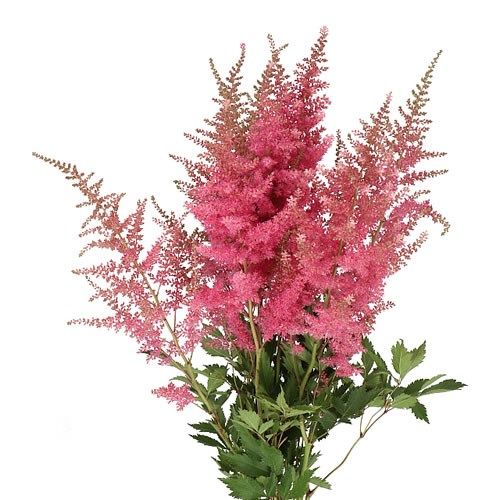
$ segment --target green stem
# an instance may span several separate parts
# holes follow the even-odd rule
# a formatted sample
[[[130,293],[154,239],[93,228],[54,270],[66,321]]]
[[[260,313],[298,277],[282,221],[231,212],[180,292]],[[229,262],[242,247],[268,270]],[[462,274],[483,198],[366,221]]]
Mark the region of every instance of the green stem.
[[[363,432],[361,432],[357,439],[354,442],[344,457],[339,464],[334,467],[323,479],[325,481],[333,474],[344,465],[353,451],[360,442],[366,435],[371,428],[385,415],[391,410],[385,407],[385,411],[369,424],[367,426]],[[306,498],[310,498],[314,493],[318,487],[317,485],[314,489],[309,492]]]
[[[300,386],[299,393],[300,399],[302,399],[305,389],[306,386],[315,364],[318,348],[318,343],[314,342],[313,349],[311,353],[311,359],[303,379]]]
[[[260,341],[256,326],[254,320],[253,307],[253,303],[250,299],[247,304],[249,320],[250,327],[255,347],[255,375],[254,379],[255,393],[257,405],[258,412],[260,415],[260,403],[258,397],[260,390],[260,374],[261,352],[262,347]]]
[[[171,336],[175,346],[184,364],[177,367],[189,378],[192,387],[205,406],[207,413],[212,417],[217,429],[218,434],[228,449],[233,450],[232,443],[221,422],[219,416],[209,400],[206,396],[203,389],[197,381],[196,376],[193,371],[191,362],[191,358],[188,359],[181,347],[179,339],[175,330],[170,324],[166,316],[163,320]],[[138,262],[133,263],[144,281],[144,285],[151,295],[154,303],[158,308],[161,304],[158,294],[152,286],[146,274]]]
[[[302,461],[301,470],[302,474],[306,472],[308,468],[309,461],[312,445],[309,441],[305,427],[304,418],[305,417],[301,416],[300,421],[300,428],[302,436],[304,443],[304,456]]]

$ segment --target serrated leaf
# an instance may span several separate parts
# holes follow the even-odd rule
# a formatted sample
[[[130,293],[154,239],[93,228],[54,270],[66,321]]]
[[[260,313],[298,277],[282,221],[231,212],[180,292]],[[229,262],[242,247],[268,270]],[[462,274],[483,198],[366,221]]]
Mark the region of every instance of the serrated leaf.
[[[190,435],[192,438],[203,444],[207,446],[218,447],[223,447],[223,445],[218,441],[208,436],[202,434],[198,434],[196,435]]]
[[[406,348],[403,341],[399,340],[391,349],[392,355],[392,364],[397,373],[400,375],[401,380],[412,370],[418,366],[422,362],[425,357],[426,351],[426,342],[422,343],[419,347],[410,351]]]
[[[411,351],[410,350],[411,358],[411,362],[409,370],[410,371],[414,369],[422,363],[425,358],[426,352],[426,342],[424,341],[421,345]]]
[[[274,426],[274,422],[273,420],[269,420],[269,421],[263,423],[260,427],[258,431],[260,435],[261,434],[262,435]]]
[[[215,399],[215,402],[216,404],[219,408],[223,406],[223,405],[228,399],[231,395],[232,391],[230,390],[226,390],[228,391],[223,392],[220,396]]]
[[[333,428],[337,422],[337,418],[331,411],[327,410],[323,410],[320,414],[320,416],[318,420],[321,426],[327,431]]]
[[[313,413],[319,408],[317,407],[311,407],[307,408],[303,407],[294,407],[286,411],[285,416],[289,418],[307,414]]]
[[[257,500],[264,496],[264,487],[259,482],[252,478],[243,476],[236,477],[234,476],[221,480],[227,485],[231,492],[231,497],[243,500]]]
[[[240,440],[242,446],[246,451],[257,459],[259,459],[261,455],[261,443],[258,439],[253,437],[249,430],[237,421],[233,421],[233,428],[236,432]]]
[[[378,396],[372,400],[369,404],[370,407],[382,407],[385,405],[386,399],[386,398],[382,396]]]
[[[207,387],[208,393],[210,393],[214,391],[222,385],[223,385],[225,381],[222,377],[221,379],[217,374],[211,374],[208,379]]]
[[[185,376],[181,375],[178,375],[173,377],[170,380],[180,381],[188,385],[190,385],[192,381]]]
[[[285,471],[278,485],[278,491],[281,497],[285,499],[289,499],[289,492],[292,486],[294,478],[294,469],[289,465],[285,465]]]
[[[404,409],[411,408],[418,402],[417,398],[411,395],[406,394],[402,393],[395,397],[391,404],[391,407],[399,409]]]
[[[331,489],[331,484],[329,483],[325,480],[321,478],[313,476],[310,480],[310,484],[311,483],[321,488],[327,489]]]
[[[444,374],[440,374],[426,380],[422,387],[422,389],[424,389],[426,388],[445,376]]]
[[[417,400],[417,401],[411,408],[411,410],[414,416],[418,419],[423,420],[428,423],[429,423],[426,407],[421,403]]]
[[[222,452],[219,455],[219,459],[222,465],[223,465],[229,470],[233,472],[238,472],[254,478],[268,474],[268,468],[251,457],[247,455]]]
[[[297,477],[294,482],[293,487],[289,494],[289,498],[293,499],[302,498],[306,495],[312,475],[312,471],[309,470]]]
[[[251,429],[258,432],[259,428],[261,424],[261,418],[256,412],[243,409],[239,411],[239,417],[241,421],[245,424]]]
[[[429,379],[418,379],[409,384],[404,390],[408,394],[418,396],[419,392],[435,382],[445,375],[438,375]]]
[[[417,396],[427,380],[428,379],[417,379],[408,385],[404,390],[406,393],[415,396]]]
[[[409,352],[404,345],[404,341],[400,340],[391,348],[392,356],[392,365],[395,371],[403,378],[408,369],[410,365],[410,356]]]
[[[278,479],[276,475],[277,474],[272,473],[271,474],[266,480],[263,484],[265,488],[267,494],[267,498],[275,497],[276,493],[276,489],[278,485]]]
[[[366,351],[362,353],[362,357],[361,358],[364,369],[365,375],[368,374],[374,365],[374,360],[373,356],[369,355],[372,354]]]
[[[364,346],[366,350],[365,352],[368,357],[376,364],[379,369],[384,371],[388,371],[387,365],[383,359],[378,352],[376,352],[372,343],[366,335],[362,340]]]
[[[281,412],[281,408],[273,401],[271,401],[265,397],[259,397],[258,399],[261,404],[263,408],[273,412],[274,411]]]
[[[359,414],[361,410],[368,406],[371,401],[379,395],[379,389],[366,390],[364,387],[355,387],[350,391],[346,407],[342,415],[343,418],[350,418]]]
[[[466,386],[462,383],[453,379],[447,379],[425,389],[421,392],[421,396],[431,394],[451,391],[458,390]]]
[[[196,430],[200,431],[201,432],[217,434],[217,431],[214,426],[211,422],[199,422],[201,423],[189,424],[189,425]]]
[[[280,392],[280,393],[277,398],[276,402],[281,410],[284,412],[289,409],[289,407],[286,401],[285,395],[283,389]]]
[[[284,463],[284,458],[280,450],[276,448],[261,442],[261,447],[262,451],[261,462],[269,467],[275,474],[280,475],[283,469]]]
[[[300,421],[296,419],[292,419],[294,420],[287,420],[285,423],[281,424],[279,428],[281,432],[283,432],[293,427],[299,427],[300,425]]]

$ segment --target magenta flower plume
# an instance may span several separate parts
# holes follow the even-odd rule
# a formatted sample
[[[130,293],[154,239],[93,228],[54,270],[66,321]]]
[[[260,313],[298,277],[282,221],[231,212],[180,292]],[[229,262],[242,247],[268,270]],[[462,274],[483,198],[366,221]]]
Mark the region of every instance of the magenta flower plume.
[[[295,337],[306,332],[327,342],[331,352],[327,359],[343,376],[354,373],[348,360],[362,349],[362,337],[371,331],[376,315],[389,305],[382,300],[386,277],[397,270],[425,240],[424,232],[411,243],[408,239],[420,218],[429,217],[447,227],[447,223],[425,197],[429,192],[410,189],[418,182],[445,171],[416,171],[419,161],[442,154],[424,150],[423,142],[430,122],[425,116],[424,107],[437,56],[404,109],[400,109],[402,120],[393,120],[389,114],[390,95],[380,110],[344,141],[338,133],[336,141],[336,159],[334,165],[322,165],[321,161],[333,141],[322,124],[329,101],[324,92],[328,85],[323,79],[327,30],[323,29],[308,57],[296,65],[292,76],[287,74],[280,61],[281,50],[270,37],[272,55],[252,96],[240,90],[241,80],[240,72],[245,56],[245,47],[225,81],[211,65],[219,88],[218,111],[212,120],[207,120],[210,130],[197,130],[198,136],[186,135],[202,148],[197,161],[175,157],[186,166],[191,183],[179,183],[189,197],[188,208],[202,224],[206,237],[198,252],[206,258],[203,273],[208,280],[193,293],[192,309],[201,321],[223,329],[227,341],[249,349],[258,348],[258,342],[242,319],[242,314],[253,323],[265,341],[277,336],[292,344]]]
[[[202,149],[196,160],[172,156],[184,165],[190,181],[177,181],[178,186],[188,197],[186,208],[199,221],[199,229],[188,235],[182,220],[161,210],[156,222],[161,233],[149,251],[144,248],[142,231],[146,202],[140,200],[135,211],[123,219],[119,215],[120,194],[101,195],[101,181],[93,183],[91,175],[84,175],[74,166],[36,155],[58,167],[81,191],[92,210],[81,235],[94,237],[83,251],[96,247],[112,250],[119,256],[99,265],[74,271],[86,277],[94,290],[93,300],[102,299],[113,311],[109,317],[75,321],[125,331],[140,341],[141,351],[165,364],[191,354],[207,329],[219,328],[223,335],[219,342],[250,350],[259,349],[262,342],[278,337],[294,346],[297,336],[307,333],[326,342],[324,361],[346,377],[356,372],[349,360],[362,350],[362,338],[372,330],[376,316],[391,304],[383,301],[385,279],[402,266],[427,238],[424,232],[412,240],[408,239],[419,220],[426,216],[448,228],[448,224],[426,197],[429,191],[411,189],[417,183],[446,170],[416,170],[419,161],[443,155],[425,150],[424,141],[430,122],[424,110],[437,55],[397,119],[390,118],[390,95],[380,109],[345,139],[326,135],[323,120],[330,101],[324,92],[328,85],[324,79],[327,30],[323,28],[309,55],[298,63],[290,76],[280,62],[281,50],[270,36],[271,57],[251,95],[241,89],[245,45],[241,45],[241,55],[224,80],[210,61],[218,88],[217,112],[196,135],[185,134]],[[322,164],[322,158],[335,141],[336,157],[333,164]],[[176,317],[179,310],[187,311],[182,322]]]

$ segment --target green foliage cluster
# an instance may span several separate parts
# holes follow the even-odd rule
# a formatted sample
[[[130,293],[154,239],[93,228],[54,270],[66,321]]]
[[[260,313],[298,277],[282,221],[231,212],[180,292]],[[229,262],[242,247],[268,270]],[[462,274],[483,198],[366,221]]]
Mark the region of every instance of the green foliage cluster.
[[[429,422],[427,410],[422,401],[428,395],[460,389],[464,384],[440,375],[407,382],[407,376],[424,361],[426,353],[426,343],[410,351],[401,340],[393,346],[391,368],[374,348],[369,339],[364,339],[364,351],[358,364],[360,377],[338,378],[334,370],[319,361],[324,348],[323,342],[306,335],[301,338],[303,350],[297,355],[289,346],[278,339],[265,343],[258,352],[231,350],[215,347],[222,336],[221,332],[215,331],[205,338],[203,345],[206,353],[222,361],[218,364],[210,364],[200,371],[193,370],[194,379],[182,376],[177,378],[192,386],[192,380],[196,380],[197,403],[210,415],[210,419],[191,425],[196,432],[191,436],[202,444],[217,448],[216,459],[232,497],[247,500],[267,499],[282,500],[311,498],[317,488],[331,488],[327,480],[347,459],[354,448],[379,419],[393,410],[410,411],[417,419]],[[360,421],[356,440],[344,459],[328,475],[321,476],[316,465],[319,455],[314,449],[315,443],[327,437],[338,424],[351,424],[356,420]],[[259,368],[259,377],[254,377],[257,364]]]

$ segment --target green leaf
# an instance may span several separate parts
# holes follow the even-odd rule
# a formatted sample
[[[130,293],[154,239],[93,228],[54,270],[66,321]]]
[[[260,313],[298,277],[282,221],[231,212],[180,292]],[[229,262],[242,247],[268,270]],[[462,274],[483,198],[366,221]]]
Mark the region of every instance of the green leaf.
[[[289,465],[285,465],[285,471],[278,485],[278,491],[281,497],[285,499],[289,499],[289,492],[292,486],[295,470]]]
[[[363,384],[367,389],[375,388],[379,388],[381,389],[389,387],[388,378],[391,374],[387,371],[383,371],[377,368],[367,375],[365,377]]]
[[[380,354],[376,352],[372,343],[366,335],[362,340],[365,350],[365,358],[369,359],[376,364],[379,369],[387,372],[388,370],[387,365],[380,355]]]
[[[369,373],[372,368],[374,364],[374,359],[370,352],[366,351],[362,353],[362,357],[361,358],[364,368],[365,376]]]
[[[206,341],[202,342],[202,347],[206,353],[213,357],[219,357],[223,358],[230,359],[230,352],[227,350],[220,348],[216,347],[218,348],[212,346],[209,341]]]
[[[289,498],[294,498],[292,499],[301,498],[305,496],[308,490],[309,484],[311,480],[312,475],[312,471],[309,470],[299,476],[294,482],[292,490],[290,491]]]
[[[311,483],[321,488],[330,489],[331,489],[331,484],[321,478],[313,476],[310,480],[310,484]]]
[[[266,393],[271,395],[275,387],[274,380],[275,374],[268,354],[265,349],[261,351],[260,370],[260,383]]]
[[[264,487],[258,482],[255,479],[243,476],[238,477],[234,476],[221,480],[227,485],[231,491],[231,497],[243,500],[258,500],[265,494]]]
[[[405,393],[417,396],[420,392],[422,390],[431,385],[436,381],[443,377],[445,375],[438,375],[429,379],[420,379],[416,380],[408,385],[405,389]]]
[[[219,459],[222,465],[232,472],[239,472],[254,478],[268,474],[268,468],[251,457],[247,455],[222,452],[219,455]]]
[[[399,374],[402,380],[408,373],[410,371],[417,367],[422,362],[425,357],[426,351],[426,344],[425,342],[415,349],[409,352],[401,339],[391,348],[392,356],[392,364],[397,373]]]
[[[284,413],[287,409],[288,411],[289,407],[286,401],[285,395],[283,389],[282,389],[279,394],[276,401],[279,407],[282,411]]]
[[[444,374],[440,374],[428,379],[426,379],[422,387],[422,389],[424,389],[429,386],[433,384],[438,380],[445,376]]]
[[[181,375],[178,375],[173,377],[170,380],[180,381],[188,385],[190,385],[192,381],[185,376]]]
[[[273,420],[269,420],[269,421],[263,423],[260,427],[258,431],[261,435],[265,434],[267,431],[273,427],[275,422]]]
[[[275,474],[280,475],[283,469],[284,463],[284,458],[280,450],[274,447],[261,442],[261,447],[262,451],[261,462],[271,468],[271,469]]]
[[[327,431],[331,429],[335,426],[337,422],[337,418],[331,411],[327,410],[323,410],[320,414],[318,421],[323,428]]]
[[[261,418],[256,412],[243,409],[239,411],[239,417],[241,421],[245,424],[251,429],[258,432],[261,424]]]
[[[288,420],[284,423],[280,425],[279,429],[282,433],[283,432],[293,427],[299,427],[300,425],[300,421],[296,419],[292,419],[294,420]]]
[[[386,397],[382,396],[378,396],[372,400],[369,404],[370,407],[382,407],[384,406],[386,401]]]
[[[290,408],[285,412],[285,416],[288,417],[293,417],[308,414],[313,413],[319,409],[319,407],[310,405],[311,406],[298,406],[291,408]]]
[[[395,397],[391,404],[391,407],[399,409],[403,409],[412,408],[418,401],[416,397],[403,393]]]
[[[215,400],[216,405],[220,408],[228,399],[231,396],[232,390],[228,390],[223,392],[222,393],[219,397],[218,396]]]
[[[213,424],[209,421],[205,422],[203,422],[192,424],[188,424],[193,428],[201,432],[217,434],[217,431]]]
[[[466,385],[453,379],[447,379],[423,390],[421,393],[421,396],[431,394],[451,391],[458,390],[466,386]]]
[[[380,392],[378,388],[373,389],[367,391],[364,387],[355,387],[350,391],[347,403],[347,407],[342,415],[343,418],[350,418],[355,416],[359,414],[371,401],[377,397]]]
[[[243,425],[237,421],[233,421],[233,427],[237,434],[240,440],[241,445],[247,452],[255,457],[255,458],[260,459],[261,455],[261,441],[253,437],[251,433]]]
[[[203,444],[207,446],[218,447],[223,447],[223,445],[218,441],[208,436],[202,434],[198,434],[196,435],[191,435],[192,439],[193,438],[202,444]]]
[[[208,379],[207,389],[209,394],[224,384],[225,380],[223,378],[219,378],[216,374],[211,374]]]
[[[425,358],[426,352],[426,342],[424,341],[420,346],[410,351],[411,356],[412,356],[411,360],[410,369],[409,371],[414,369],[422,363]]]
[[[278,480],[277,476],[273,473],[271,473],[271,474],[266,480],[263,484],[265,488],[267,494],[266,498],[275,497],[276,493],[276,489],[278,485]]]
[[[405,372],[406,374],[410,364],[410,359],[409,352],[404,345],[404,341],[400,340],[391,348],[392,356],[392,364],[396,372],[403,377]]]
[[[414,416],[418,419],[423,420],[428,423],[429,423],[426,407],[417,400],[417,401],[411,408],[411,410]]]

